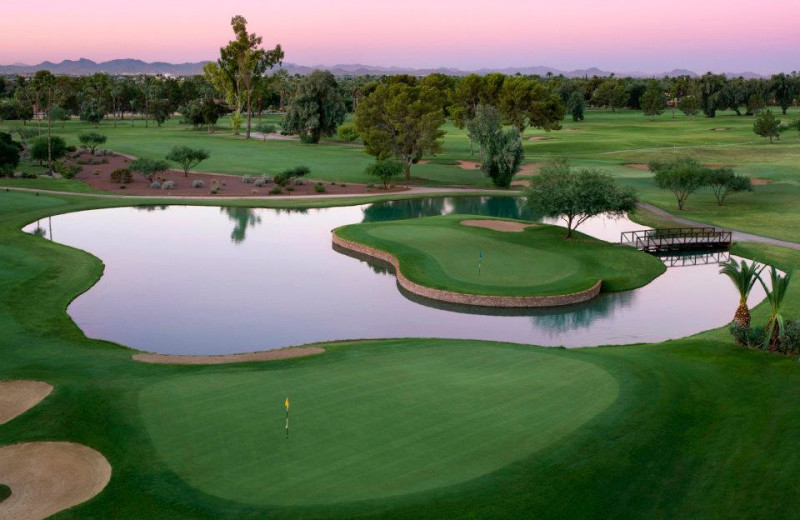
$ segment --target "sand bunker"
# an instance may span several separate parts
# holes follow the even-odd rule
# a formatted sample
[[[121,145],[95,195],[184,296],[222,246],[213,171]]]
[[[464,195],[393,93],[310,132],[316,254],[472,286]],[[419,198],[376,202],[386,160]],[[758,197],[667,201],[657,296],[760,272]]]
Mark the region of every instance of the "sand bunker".
[[[36,520],[45,518],[86,501],[99,494],[110,480],[112,468],[103,455],[87,446],[66,442],[31,442],[0,447],[0,481],[9,486],[12,495],[0,504],[0,519]]]
[[[751,178],[750,180],[752,185],[765,185],[773,183],[773,181],[768,179],[758,178]]]
[[[14,381],[0,381],[0,424],[6,423],[33,407],[43,400],[53,389],[52,385],[44,382],[20,380]]]
[[[535,224],[529,224],[511,221],[495,220],[481,219],[483,220],[464,220],[460,222],[463,225],[473,227],[477,227],[504,232],[523,232],[526,228],[535,226]]]
[[[625,163],[624,166],[644,171],[649,171],[649,166],[648,164],[640,163]]]
[[[528,138],[528,141],[540,141],[553,139],[552,137],[540,136],[533,136]]]
[[[318,347],[306,347],[304,348],[292,348],[269,351],[227,355],[175,355],[144,353],[132,355],[134,360],[148,363],[167,364],[200,365],[222,364],[278,360],[309,356],[323,353],[326,349]]]
[[[466,170],[476,170],[480,168],[480,163],[473,161],[457,160],[459,168]]]
[[[710,129],[713,131],[725,131],[732,130],[732,128],[730,127],[717,127]]]

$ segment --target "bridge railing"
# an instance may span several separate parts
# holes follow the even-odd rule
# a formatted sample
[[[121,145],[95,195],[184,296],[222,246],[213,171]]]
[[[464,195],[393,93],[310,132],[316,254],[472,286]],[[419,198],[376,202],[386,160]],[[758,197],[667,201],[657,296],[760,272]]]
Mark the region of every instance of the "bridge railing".
[[[645,251],[652,252],[682,250],[704,248],[725,248],[730,246],[732,242],[732,235],[731,231],[725,231],[710,227],[687,227],[683,228],[663,228],[625,232],[621,233],[620,243]]]

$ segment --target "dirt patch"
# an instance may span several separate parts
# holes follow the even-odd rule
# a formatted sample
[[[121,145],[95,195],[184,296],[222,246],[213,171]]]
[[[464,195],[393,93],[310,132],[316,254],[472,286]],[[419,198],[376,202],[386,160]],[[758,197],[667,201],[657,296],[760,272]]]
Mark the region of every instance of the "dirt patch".
[[[644,171],[649,171],[649,166],[648,164],[640,163],[625,163],[624,166]]]
[[[39,403],[53,390],[53,386],[45,382],[21,380],[13,381],[0,381],[0,424],[5,424]]]
[[[716,127],[711,129],[713,131],[728,131],[734,129],[730,127]]]
[[[326,349],[318,347],[280,349],[271,351],[226,355],[210,355],[206,356],[157,354],[147,353],[136,354],[132,356],[134,360],[148,363],[165,364],[204,365],[236,363],[278,360],[309,356],[323,353]]]
[[[543,164],[539,163],[530,163],[521,165],[519,172],[516,174],[518,177],[522,177],[538,175],[539,171],[539,167]]]
[[[530,181],[526,179],[519,179],[521,180],[516,180],[511,182],[510,186],[513,187],[526,187],[530,186]]]
[[[34,442],[11,445],[0,448],[0,481],[9,486],[12,495],[0,504],[0,518],[36,520],[45,518],[86,501],[99,494],[110,480],[112,468],[103,455],[87,446],[66,442]]]
[[[266,140],[294,141],[299,141],[299,136],[295,135],[284,135],[278,132],[266,133],[266,134],[259,132],[251,132],[251,138],[255,139]]]
[[[480,163],[473,161],[457,160],[459,168],[466,170],[476,170],[480,168]]]
[[[494,230],[494,231],[507,232],[521,232],[530,227],[534,227],[537,225],[510,221],[481,219],[479,220],[464,220],[460,222],[460,224],[471,227],[476,227]]]
[[[528,141],[538,141],[551,140],[555,138],[544,136],[533,136],[528,138]]]
[[[160,182],[172,181],[176,188],[169,190],[155,189],[150,187],[151,182],[138,173],[133,174],[133,182],[128,184],[123,188],[110,180],[111,171],[121,168],[128,168],[132,159],[121,155],[106,156],[108,163],[95,165],[85,165],[76,178],[93,188],[119,195],[129,195],[163,197],[183,197],[216,195],[220,197],[260,196],[269,197],[269,191],[275,187],[274,182],[261,187],[256,187],[252,184],[243,183],[242,176],[213,173],[191,173],[185,178],[183,171],[171,170],[159,175]],[[294,192],[283,189],[281,195],[327,195],[378,193],[386,191],[378,188],[370,188],[362,184],[322,182],[326,190],[321,193],[315,191],[315,181],[307,180],[303,185],[293,186]],[[195,180],[203,182],[203,188],[192,188]],[[217,186],[220,191],[216,194],[210,193],[213,186]],[[395,188],[390,191],[405,191],[407,188]],[[92,155],[86,154],[81,159],[90,159]]]
[[[751,178],[750,180],[752,185],[763,185],[772,184],[774,181],[768,179],[758,178]]]

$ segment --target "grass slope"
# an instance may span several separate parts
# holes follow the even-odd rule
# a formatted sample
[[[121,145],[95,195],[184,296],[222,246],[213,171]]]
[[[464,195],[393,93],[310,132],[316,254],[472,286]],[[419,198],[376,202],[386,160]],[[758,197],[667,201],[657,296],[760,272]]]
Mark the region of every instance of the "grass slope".
[[[449,215],[393,222],[363,223],[338,228],[335,232],[343,238],[370,246],[390,253],[398,259],[401,271],[411,280],[424,286],[464,293],[513,296],[550,295],[568,294],[588,289],[601,279],[604,291],[622,291],[644,286],[666,270],[663,263],[651,256],[632,249],[611,244],[577,233],[570,239],[564,239],[564,228],[534,223],[523,232],[503,232],[461,225],[460,221],[471,218],[467,215]],[[478,261],[481,252],[483,257],[479,274]]]
[[[505,518],[766,518],[793,517],[800,506],[800,485],[795,474],[800,461],[800,391],[800,367],[795,360],[734,347],[725,331],[711,331],[694,337],[660,344],[565,351],[475,342],[416,339],[344,343],[330,347],[332,352],[315,358],[226,366],[157,366],[131,362],[129,349],[84,337],[64,312],[68,302],[100,277],[103,264],[89,254],[19,232],[22,225],[51,214],[125,202],[0,192],[0,378],[45,380],[56,386],[48,400],[0,428],[0,445],[37,440],[80,441],[104,454],[114,468],[111,483],[95,498],[54,518],[189,519],[225,518]],[[493,349],[499,357],[530,366],[538,360],[561,366],[591,366],[614,377],[619,394],[611,406],[554,442],[478,478],[450,485],[407,495],[327,505],[259,506],[219,497],[225,486],[211,493],[189,484],[162,452],[165,439],[152,439],[152,409],[141,408],[156,387],[165,390],[160,407],[180,412],[189,390],[204,392],[200,383],[221,381],[206,413],[219,424],[203,424],[203,432],[181,432],[218,447],[242,440],[231,433],[251,423],[257,428],[263,418],[249,408],[264,387],[284,398],[282,383],[307,382],[308,395],[335,382],[326,375],[332,369],[346,381],[354,381],[346,367],[379,367],[381,356],[402,355],[406,350],[434,358],[433,366],[448,359],[443,351],[472,363]],[[505,388],[530,388],[542,372],[531,366],[531,381],[507,382],[500,375],[517,372],[513,367],[490,365],[474,383],[488,393],[507,395]],[[800,252],[759,245],[741,245],[733,252],[756,255],[785,269],[800,267]],[[800,318],[800,286],[794,285],[786,298],[785,313],[788,318]],[[338,396],[318,396],[320,400],[306,405],[334,416],[343,410],[324,406],[346,400]],[[219,457],[214,471],[235,473],[241,469]],[[591,388],[573,399],[572,410],[580,410],[582,401],[593,398]],[[417,381],[425,379],[425,362],[410,366]],[[458,402],[458,396],[428,395],[429,401]],[[223,411],[220,402],[243,411],[242,418]],[[421,432],[443,426],[432,421],[419,421]],[[297,432],[305,421],[299,400],[297,407]],[[580,388],[581,381],[562,382],[563,389]],[[455,439],[436,441],[459,443],[460,431],[447,430]],[[756,310],[756,324],[766,319],[763,307]],[[425,384],[442,385],[436,373]],[[341,391],[356,393],[358,389],[343,383]],[[187,391],[174,382],[192,380]],[[375,425],[382,437],[391,428]],[[279,400],[276,423],[282,422]],[[399,412],[386,410],[396,421]],[[366,388],[379,393],[372,381]]]

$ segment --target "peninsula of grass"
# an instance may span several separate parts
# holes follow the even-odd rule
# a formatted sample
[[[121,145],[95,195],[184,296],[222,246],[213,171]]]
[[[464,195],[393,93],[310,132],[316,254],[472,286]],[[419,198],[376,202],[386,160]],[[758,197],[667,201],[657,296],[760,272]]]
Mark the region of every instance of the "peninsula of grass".
[[[55,440],[81,443],[103,453],[113,468],[112,479],[98,496],[60,514],[57,518],[184,519],[233,518],[319,519],[518,518],[739,518],[756,519],[793,518],[800,507],[800,485],[795,477],[800,460],[800,366],[796,360],[735,346],[726,330],[709,331],[687,338],[655,344],[565,350],[495,342],[411,338],[326,343],[324,354],[300,359],[212,366],[154,365],[133,361],[131,349],[86,337],[65,312],[69,302],[100,279],[103,263],[91,254],[22,232],[24,225],[57,213],[132,204],[127,200],[0,192],[0,380],[25,379],[51,382],[57,389],[47,400],[0,428],[0,445]],[[800,268],[800,251],[760,244],[734,246],[733,253],[771,263],[785,271]],[[782,309],[787,320],[800,317],[800,285],[791,285]],[[285,438],[283,399],[292,395],[290,438]],[[766,323],[765,305],[754,310],[754,323]],[[733,314],[737,301],[722,302]],[[265,205],[289,204],[283,201],[258,201]]]
[[[645,285],[665,271],[665,265],[656,258],[633,249],[609,243],[578,233],[567,239],[563,228],[547,224],[480,217],[478,222],[522,231],[506,231],[474,226],[476,217],[465,215],[449,215],[398,221],[378,222],[348,225],[333,230],[336,237],[390,254],[396,261],[403,276],[412,282],[428,288],[457,293],[506,297],[524,297],[572,295],[589,291],[601,281],[603,291],[610,292],[634,289]]]

